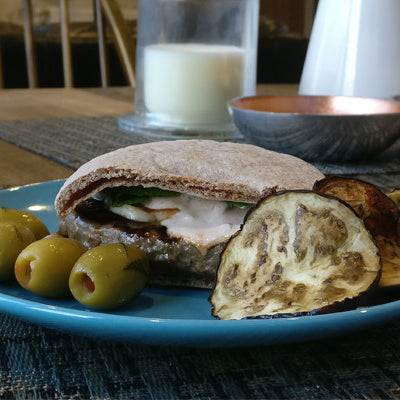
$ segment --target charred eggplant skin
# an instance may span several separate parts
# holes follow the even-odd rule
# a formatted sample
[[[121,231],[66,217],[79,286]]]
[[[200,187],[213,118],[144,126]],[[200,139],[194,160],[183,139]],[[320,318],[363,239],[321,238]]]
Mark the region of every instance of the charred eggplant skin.
[[[379,300],[380,296],[376,294],[380,292],[374,282],[369,289],[355,298],[347,298],[341,302],[337,302],[333,303],[328,306],[314,309],[309,312],[283,313],[271,315],[261,315],[244,317],[243,320],[260,319],[274,319],[293,318],[328,314],[349,311],[356,309],[358,307],[364,307],[377,304],[377,297]]]
[[[394,201],[374,185],[359,179],[349,177],[331,176],[316,182],[313,187],[313,191],[320,194],[333,196],[349,204],[364,221],[368,228],[374,236],[379,235],[389,236],[397,234],[397,228],[400,217],[400,210]]]
[[[373,235],[380,252],[382,263],[382,276],[379,284],[379,288],[398,287],[400,284],[400,210],[396,201],[399,191],[394,191],[390,194],[385,194],[377,187],[367,182],[358,179],[346,177],[335,177],[333,176],[317,182],[314,186],[314,190],[319,193],[329,194],[341,199],[346,202],[355,209]]]
[[[292,190],[290,191],[280,191],[263,198],[249,211],[245,218],[240,230],[230,238],[220,256],[215,285],[209,299],[212,306],[211,314],[218,319],[264,319],[289,317],[320,314],[338,311],[352,308],[355,304],[359,305],[364,293],[369,292],[371,288],[375,287],[380,278],[381,270],[381,265],[378,250],[371,234],[363,222],[352,207],[344,201],[329,195],[315,193],[313,190]],[[292,310],[289,312],[281,311],[268,313],[254,314],[254,315],[238,312],[236,317],[232,318],[220,315],[219,310],[222,304],[216,304],[220,299],[217,298],[216,291],[225,285],[225,289],[238,276],[238,271],[232,269],[228,274],[221,271],[228,262],[228,257],[234,257],[229,253],[233,253],[232,247],[239,247],[239,243],[241,236],[249,233],[249,228],[245,228],[249,223],[254,223],[254,219],[257,215],[259,208],[263,206],[266,201],[271,201],[278,202],[276,207],[277,211],[281,208],[279,202],[284,201],[286,196],[316,196],[322,203],[326,202],[334,204],[333,210],[336,207],[341,207],[341,212],[346,209],[346,213],[356,227],[362,231],[367,242],[368,253],[366,256],[371,257],[371,266],[373,263],[373,271],[365,285],[355,296],[345,297],[327,304],[318,304],[306,310]],[[242,287],[238,286],[234,288],[236,289],[240,298],[243,287],[251,285],[251,275],[241,282]],[[343,223],[335,220],[335,216],[325,212],[326,216],[326,221],[336,221],[339,226]],[[301,250],[297,255],[301,262]],[[306,215],[307,211],[302,210],[300,214]],[[357,255],[354,259],[364,261]],[[307,217],[312,218],[312,213],[308,213]],[[325,251],[322,247],[318,250],[323,253]],[[279,273],[281,266],[275,267]],[[278,281],[282,278],[273,278]],[[297,289],[302,288],[298,284]],[[252,241],[248,237],[249,243]],[[291,232],[294,232],[293,227]],[[329,240],[329,233],[327,237]]]

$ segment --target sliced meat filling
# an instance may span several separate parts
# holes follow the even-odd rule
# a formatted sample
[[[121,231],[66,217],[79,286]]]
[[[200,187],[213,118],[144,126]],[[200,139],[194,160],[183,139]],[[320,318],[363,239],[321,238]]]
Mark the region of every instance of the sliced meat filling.
[[[90,248],[103,244],[117,242],[137,244],[149,258],[153,271],[150,282],[169,285],[171,281],[177,284],[212,288],[215,278],[215,270],[225,241],[213,245],[208,248],[199,248],[182,238],[174,238],[169,235],[166,227],[156,222],[145,222],[133,221],[111,212],[104,202],[93,199],[89,199],[80,204],[73,213],[64,218],[59,226],[62,234],[80,241]],[[173,274],[175,278],[170,278]]]

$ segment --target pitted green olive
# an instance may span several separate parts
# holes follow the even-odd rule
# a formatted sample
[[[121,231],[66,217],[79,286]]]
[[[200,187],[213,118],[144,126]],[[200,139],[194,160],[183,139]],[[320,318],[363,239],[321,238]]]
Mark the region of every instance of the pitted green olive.
[[[126,245],[119,243],[108,244],[93,248],[81,256],[74,266],[71,272],[69,282],[70,290],[77,301],[89,307],[99,309],[112,309],[124,304],[138,295],[144,288],[149,271],[149,266],[147,261],[140,249],[132,245]]]
[[[87,250],[85,246],[76,240],[65,238],[45,238],[32,243],[26,247],[19,255],[15,263],[15,276],[22,287],[42,297],[63,297],[70,294],[68,282],[71,269],[78,258]]]
[[[35,240],[35,236],[29,228],[22,224],[13,222],[0,222],[0,282],[13,278],[14,274],[14,263],[20,253],[24,248]]]
[[[0,207],[0,222],[13,222],[20,223],[28,227],[32,231],[35,237],[37,241],[50,233],[44,223],[36,216],[28,212],[20,210],[2,207]]]

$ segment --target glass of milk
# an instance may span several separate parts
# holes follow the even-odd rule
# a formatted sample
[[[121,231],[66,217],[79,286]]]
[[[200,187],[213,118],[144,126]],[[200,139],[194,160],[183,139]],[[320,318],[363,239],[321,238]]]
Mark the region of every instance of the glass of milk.
[[[119,117],[119,124],[122,129],[144,135],[171,138],[195,137],[222,138],[239,138],[240,135],[235,128],[228,111],[227,102],[234,97],[254,95],[256,91],[256,73],[259,0],[139,0],[138,19],[138,33],[136,49],[135,113]]]

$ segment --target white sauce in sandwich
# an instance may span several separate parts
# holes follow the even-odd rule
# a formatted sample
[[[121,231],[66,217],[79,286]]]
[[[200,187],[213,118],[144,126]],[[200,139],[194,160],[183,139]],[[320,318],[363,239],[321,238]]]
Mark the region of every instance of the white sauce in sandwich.
[[[181,195],[176,197],[156,197],[149,200],[143,204],[144,208],[128,206],[116,207],[112,207],[111,211],[127,218],[134,219],[135,215],[139,216],[141,212],[136,212],[138,208],[143,212],[146,208],[155,210],[172,209],[177,208],[179,211],[167,216],[159,222],[166,227],[169,235],[176,238],[182,238],[191,244],[197,247],[206,249],[219,243],[224,242],[238,230],[243,222],[244,216],[250,207],[243,208],[231,207],[224,201],[219,201],[204,199],[187,195]]]

